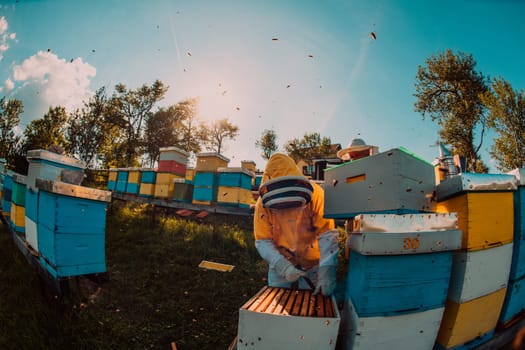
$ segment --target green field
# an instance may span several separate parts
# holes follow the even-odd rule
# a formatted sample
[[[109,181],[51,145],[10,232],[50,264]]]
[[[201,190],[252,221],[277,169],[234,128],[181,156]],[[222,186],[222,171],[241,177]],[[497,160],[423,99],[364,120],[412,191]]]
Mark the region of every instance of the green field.
[[[111,203],[107,213],[106,244],[107,279],[98,284],[85,278],[73,278],[68,281],[70,292],[61,297],[43,281],[14,244],[10,232],[1,224],[0,241],[0,349],[171,349],[171,343],[175,342],[178,349],[227,349],[237,333],[238,311],[240,306],[266,284],[267,267],[254,248],[251,217],[211,216],[201,220],[179,218],[165,209],[156,208],[154,216],[151,206],[117,201]],[[202,269],[197,266],[203,259],[236,266],[230,273]]]

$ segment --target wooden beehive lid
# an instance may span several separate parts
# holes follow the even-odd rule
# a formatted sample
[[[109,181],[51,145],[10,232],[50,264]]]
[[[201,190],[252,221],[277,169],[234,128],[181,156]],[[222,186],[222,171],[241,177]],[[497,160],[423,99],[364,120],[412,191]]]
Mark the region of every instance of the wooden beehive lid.
[[[507,173],[507,174],[515,176],[518,181],[520,186],[524,186],[525,184],[525,168],[517,168],[513,170]]]
[[[86,163],[83,161],[63,155],[48,151],[46,150],[38,149],[36,150],[32,150],[28,151],[26,157],[29,162],[39,160],[45,160],[65,165],[82,169],[86,168]]]
[[[215,152],[209,152],[207,153],[200,153],[196,155],[197,159],[204,158],[218,158],[228,163],[230,160],[224,156],[219,153]]]
[[[111,200],[111,192],[77,185],[70,184],[58,181],[47,180],[38,178],[36,180],[36,186],[38,189],[53,193],[79,198],[101,201],[110,202]]]
[[[509,191],[516,190],[518,185],[518,180],[514,175],[504,174],[489,174],[467,173],[463,173],[444,180],[436,187],[437,200],[440,201],[463,192],[478,191]]]
[[[395,214],[361,214],[356,216],[353,223],[353,231],[358,232],[407,232],[430,231],[437,231],[454,230],[458,228],[458,217],[457,213],[416,213],[403,215]]]
[[[21,184],[26,184],[26,176],[16,173],[15,172],[12,176],[14,182]]]
[[[186,151],[174,146],[170,146],[172,147],[160,147],[159,149],[160,153],[167,152],[176,152],[186,157],[190,156],[189,155],[189,152]]]
[[[253,172],[245,168],[239,167],[219,167],[217,170],[218,173],[242,173],[251,177],[253,177],[255,176]]]

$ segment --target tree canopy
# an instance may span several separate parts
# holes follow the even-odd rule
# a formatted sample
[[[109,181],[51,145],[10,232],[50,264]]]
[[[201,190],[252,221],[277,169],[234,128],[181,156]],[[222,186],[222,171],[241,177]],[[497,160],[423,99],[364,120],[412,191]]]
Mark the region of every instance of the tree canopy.
[[[467,161],[467,171],[484,172],[487,168],[481,159],[479,153],[483,140],[485,128],[485,108],[480,97],[489,90],[487,80],[482,73],[476,70],[476,63],[472,55],[459,52],[455,54],[451,50],[447,50],[443,53],[433,55],[426,60],[426,66],[419,66],[416,78],[415,111],[421,113],[423,118],[427,115],[440,126],[439,135],[442,141],[452,147],[451,151],[465,157]],[[476,132],[480,128],[479,140],[476,146]]]
[[[494,142],[491,149],[490,154],[497,162],[498,169],[504,171],[508,171],[525,165],[525,94],[523,90],[518,91],[514,90],[510,84],[502,78],[495,78],[491,85],[492,91],[488,91],[482,96],[482,100],[489,112],[488,117],[488,125],[495,130],[498,136],[494,138]]]
[[[6,159],[7,163],[13,163],[15,156],[19,152],[21,136],[15,132],[15,128],[19,126],[20,120],[20,116],[23,111],[23,106],[21,101],[16,99],[10,100],[6,100],[4,96],[0,100],[0,157]]]
[[[207,150],[214,152],[221,153],[224,149],[224,144],[226,140],[234,140],[238,136],[239,132],[239,128],[229,122],[227,118],[223,118],[212,122],[210,126],[203,124],[202,129],[201,138],[204,143]]]
[[[331,140],[327,137],[322,137],[319,133],[313,132],[315,133],[305,133],[302,139],[295,138],[287,142],[284,148],[288,155],[297,162],[303,160],[311,165],[313,159],[326,157],[330,155],[331,151]]]
[[[261,155],[263,159],[269,160],[272,154],[278,150],[277,139],[277,135],[273,129],[265,129],[262,134],[260,140],[255,141],[255,146],[261,149],[262,153]]]

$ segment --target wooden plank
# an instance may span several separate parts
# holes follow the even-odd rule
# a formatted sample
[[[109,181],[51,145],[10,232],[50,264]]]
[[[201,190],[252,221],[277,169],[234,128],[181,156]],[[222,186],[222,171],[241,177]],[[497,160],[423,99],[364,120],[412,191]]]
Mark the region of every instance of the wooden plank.
[[[326,297],[325,302],[325,316],[333,318],[335,313],[334,312],[333,307],[333,303],[331,298],[330,297]]]
[[[304,293],[303,293],[299,291],[295,292],[297,293],[291,315],[297,316],[300,314],[301,306],[304,297]]]
[[[279,303],[282,296],[284,292],[284,290],[283,288],[279,288],[277,292],[273,298],[265,311],[267,313],[275,313],[274,311]]]
[[[320,293],[316,295],[316,304],[315,315],[318,317],[324,317],[326,316],[325,307],[325,300],[326,298]]]
[[[269,287],[267,287],[261,295],[252,303],[248,309],[248,310],[252,311],[256,311],[258,308],[260,304],[267,296],[269,294],[272,292],[273,288]]]
[[[258,301],[259,296],[267,290],[269,288],[266,286],[262,287],[257,293],[244,304],[241,307],[241,309],[248,309],[257,299]]]
[[[273,312],[275,314],[282,314],[284,308],[288,301],[291,291],[290,289],[284,289],[284,292],[281,297],[276,307]]]
[[[302,316],[307,316],[310,304],[310,297],[311,293],[308,291],[304,291],[304,294],[303,301],[299,315]]]
[[[283,314],[287,315],[291,315],[292,313],[292,309],[294,305],[295,300],[298,294],[299,294],[298,291],[294,290],[290,290],[290,294],[288,298],[287,302],[284,308]]]
[[[261,312],[265,312],[271,302],[275,296],[278,290],[278,288],[272,288],[269,294],[267,294],[263,300],[259,304],[256,310],[254,311]]]

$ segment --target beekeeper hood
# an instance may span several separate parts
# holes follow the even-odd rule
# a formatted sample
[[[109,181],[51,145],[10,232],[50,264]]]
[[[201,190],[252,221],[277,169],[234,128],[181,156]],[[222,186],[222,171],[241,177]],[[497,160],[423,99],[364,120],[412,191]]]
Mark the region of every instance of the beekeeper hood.
[[[311,201],[313,189],[312,185],[299,169],[292,158],[284,154],[277,153],[270,158],[265,169],[261,182],[259,193],[262,200],[263,207],[271,209],[283,209],[297,207],[307,204]]]

